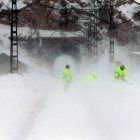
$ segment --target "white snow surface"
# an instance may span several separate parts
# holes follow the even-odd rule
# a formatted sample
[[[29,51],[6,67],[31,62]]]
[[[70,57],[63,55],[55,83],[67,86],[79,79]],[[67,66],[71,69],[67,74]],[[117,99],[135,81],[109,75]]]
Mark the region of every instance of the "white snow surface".
[[[106,54],[100,58],[98,66],[96,69],[99,79],[94,81],[91,86],[87,86],[84,81],[84,76],[90,72],[94,71],[95,67],[86,67],[86,64],[81,64],[80,70],[78,67],[70,56],[61,56],[56,59],[54,67],[50,72],[49,66],[36,63],[35,59],[28,56],[26,50],[19,50],[19,59],[30,67],[27,73],[17,74],[0,75],[0,125],[0,139],[3,140],[65,140],[134,140],[140,140],[140,114],[139,110],[140,106],[140,73],[129,73],[129,66],[131,66],[127,60],[127,55],[124,57],[124,53],[121,49],[116,49],[116,55],[121,59],[127,61],[128,75],[131,74],[128,78],[128,83],[115,82],[113,79],[113,71],[108,71],[108,57]],[[59,77],[60,71],[66,63],[70,64],[72,72],[73,80],[68,90],[64,91],[62,83]],[[8,47],[9,41],[3,27],[0,33],[1,37],[0,52],[8,54]],[[8,31],[8,27],[4,29]]]
[[[140,114],[139,110],[140,104],[140,88],[138,83],[140,82],[140,74],[132,75],[131,80],[132,83],[115,83],[112,79],[110,74],[106,72],[101,74],[98,70],[99,79],[93,83],[92,87],[88,87],[84,84],[83,79],[85,72],[83,69],[81,72],[73,73],[73,81],[68,90],[64,92],[63,86],[60,79],[51,72],[50,72],[44,67],[38,67],[29,61],[31,67],[29,72],[21,75],[16,74],[12,74],[0,76],[0,105],[0,139],[7,140],[19,140],[17,139],[26,140],[46,140],[44,139],[53,140],[111,140],[113,139],[118,140],[140,140]],[[61,65],[60,61],[57,61],[55,65],[60,67]],[[28,62],[29,57],[25,58]],[[55,72],[58,69],[54,69]]]

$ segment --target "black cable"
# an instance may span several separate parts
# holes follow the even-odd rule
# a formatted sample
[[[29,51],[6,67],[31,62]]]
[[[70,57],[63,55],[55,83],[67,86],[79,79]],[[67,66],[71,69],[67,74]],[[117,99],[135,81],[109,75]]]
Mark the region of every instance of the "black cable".
[[[68,23],[74,26],[80,28],[78,29],[82,29],[85,30],[83,31],[81,30],[80,31],[84,33],[86,33],[84,31],[87,31],[87,30],[82,27],[79,27],[78,25],[71,23],[73,22],[68,21]],[[50,19],[53,20],[53,21],[58,23],[60,22],[52,18]],[[74,35],[79,36],[77,34]],[[70,32],[70,31],[69,30],[69,32]]]
[[[131,1],[139,5],[140,5],[140,3],[139,3],[134,0]]]
[[[55,30],[49,37],[49,38],[53,36],[53,34],[57,33],[56,32]]]
[[[88,13],[87,11],[82,11],[73,7],[74,10],[78,13],[78,12],[89,16],[92,16],[102,21],[107,24],[110,24],[108,21],[101,18],[92,13]]]
[[[18,12],[20,12],[25,9],[29,7],[33,6],[33,5],[41,2],[41,0],[37,0],[33,2],[20,9],[18,9]]]
[[[108,24],[111,24],[109,22],[99,17],[95,16],[96,15],[92,13],[88,13],[88,12],[84,10],[91,10],[91,11],[96,9],[78,9],[73,7],[74,10],[80,13],[82,12],[82,14],[85,14],[89,16],[93,16],[98,19]],[[22,8],[17,11],[20,12],[25,9],[31,6],[33,6],[33,5],[41,2],[41,0],[37,0],[33,2]],[[115,28],[115,30],[122,25],[128,22],[132,19],[134,18],[132,18],[122,23],[117,25],[119,27]],[[127,1],[123,2],[122,4],[118,5],[113,5],[115,6],[119,6],[123,5],[127,3]],[[0,14],[9,15],[10,15],[10,13],[0,12]],[[53,7],[52,9],[57,10],[63,10],[58,8]],[[140,3],[139,3],[134,0],[132,0],[133,2],[139,5],[140,5]],[[78,27],[79,28],[82,28],[80,27],[79,27],[80,26],[69,22],[71,24]],[[87,31],[87,30],[83,28],[83,30]],[[48,8],[50,8],[49,6]]]
[[[123,2],[122,4],[114,5],[114,6],[118,7],[126,4],[128,1]]]
[[[75,11],[79,12],[83,12],[81,13],[85,14],[89,16],[93,16],[98,19],[108,24],[111,24],[109,22],[99,17],[95,16],[96,15],[92,13],[88,13],[88,12],[84,10],[96,10],[94,9],[78,9],[74,7],[71,9],[75,9]],[[41,0],[37,0],[33,2],[22,8],[17,11],[20,12],[25,9],[29,7],[33,6],[33,5],[41,2]],[[63,10],[58,8],[53,7],[52,9],[59,10]],[[0,12],[0,14],[5,14],[6,16],[7,13],[4,13]],[[50,8],[49,6],[48,8]],[[10,14],[8,14],[8,15],[9,15]]]
[[[138,15],[134,17],[129,19],[129,20],[123,22],[117,25],[117,26],[114,30],[118,29],[118,28],[126,23],[139,16],[140,15]]]
[[[132,18],[119,24],[117,26],[115,29],[115,30],[119,27],[132,20],[134,18]]]

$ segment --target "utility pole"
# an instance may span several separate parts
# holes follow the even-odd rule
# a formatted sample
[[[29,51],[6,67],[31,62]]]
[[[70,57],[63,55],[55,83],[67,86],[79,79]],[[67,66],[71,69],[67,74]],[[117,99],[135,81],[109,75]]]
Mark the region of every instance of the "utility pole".
[[[18,12],[22,11],[24,9],[33,5],[41,2],[41,0],[37,0],[32,3],[27,5],[27,6],[24,7],[19,10],[17,8],[17,0],[12,0],[12,4],[11,15],[10,23],[11,21],[11,33],[10,42],[11,40],[10,45],[10,73],[18,73],[19,66],[18,57],[18,32],[17,28],[18,20]]]
[[[88,60],[92,63],[98,63],[98,49],[97,36],[98,32],[97,34],[97,8],[94,9],[89,11],[90,14],[92,14],[96,15],[93,17],[90,15],[89,17],[88,32],[87,36],[88,38],[87,37],[88,41],[87,46],[87,50]]]
[[[90,15],[89,20],[87,34],[87,57],[89,62],[91,62],[92,56],[92,50],[91,45],[92,37],[91,39],[92,30],[92,26],[91,28],[92,23],[90,22],[92,22],[91,17]]]
[[[10,73],[18,73],[18,43],[17,28],[17,17],[18,13],[17,6],[17,2],[16,0],[12,0],[12,4],[11,19],[11,36],[10,41],[11,39],[10,54]]]
[[[110,13],[109,12],[110,16],[110,20],[109,31],[110,32],[109,35],[110,40],[109,55],[109,61],[110,63],[114,63],[114,0],[110,0],[110,9],[109,7]]]
[[[95,8],[94,11],[95,16],[94,17],[94,36],[93,49],[93,59],[95,63],[98,63],[98,49],[97,36],[98,32],[97,34],[97,16],[98,8]]]

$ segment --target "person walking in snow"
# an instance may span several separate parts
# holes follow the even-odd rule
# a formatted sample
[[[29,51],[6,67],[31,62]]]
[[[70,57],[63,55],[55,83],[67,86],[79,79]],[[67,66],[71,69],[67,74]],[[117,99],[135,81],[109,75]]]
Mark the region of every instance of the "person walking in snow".
[[[85,80],[86,86],[91,87],[93,82],[97,79],[98,79],[97,74],[95,73],[91,73],[85,76]]]
[[[120,65],[120,66],[115,68],[114,73],[114,77],[117,81],[118,80],[126,81],[126,74],[125,65]]]
[[[69,64],[68,66],[67,64],[63,70],[62,71],[61,76],[63,83],[65,91],[69,86],[71,82],[72,78],[70,68]]]

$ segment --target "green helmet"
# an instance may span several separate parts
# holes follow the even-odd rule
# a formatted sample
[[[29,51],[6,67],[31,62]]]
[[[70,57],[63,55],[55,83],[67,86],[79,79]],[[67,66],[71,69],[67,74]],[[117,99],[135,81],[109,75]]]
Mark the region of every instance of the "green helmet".
[[[66,68],[70,68],[70,66],[68,65],[65,66]]]
[[[122,70],[126,69],[125,68],[125,65],[121,65],[120,68]]]

